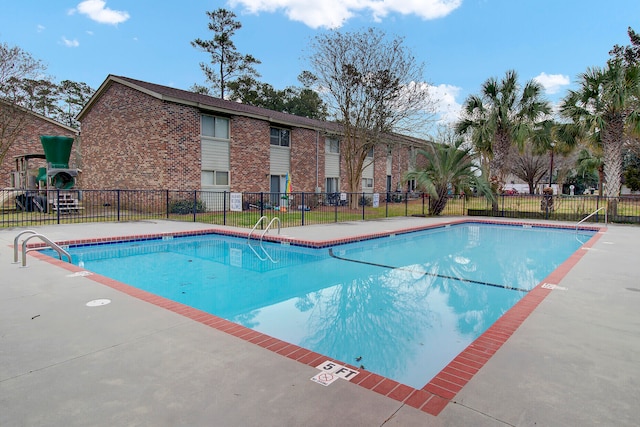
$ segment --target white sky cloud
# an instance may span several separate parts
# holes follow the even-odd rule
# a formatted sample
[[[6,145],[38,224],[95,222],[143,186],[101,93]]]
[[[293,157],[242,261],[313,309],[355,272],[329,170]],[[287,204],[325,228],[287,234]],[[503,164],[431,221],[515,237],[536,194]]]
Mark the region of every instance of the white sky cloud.
[[[370,13],[377,22],[391,13],[398,13],[406,15],[415,15],[424,19],[434,19],[446,16],[461,5],[462,0],[230,0],[231,7],[242,5],[249,13],[270,12],[284,10],[289,19],[302,22],[312,28],[337,28],[341,26],[349,19],[359,13]]]
[[[38,25],[37,26],[37,32],[43,32],[46,28],[46,27],[40,24]]]
[[[570,77],[560,74],[547,74],[544,72],[533,78],[546,89],[544,90],[549,94],[555,94],[559,92],[564,86],[568,86],[570,83]]]
[[[65,46],[70,47],[78,47],[79,45],[79,41],[76,39],[70,40],[63,36],[62,37],[62,41]]]
[[[460,94],[461,88],[451,85],[445,84],[441,84],[436,86],[429,86],[429,92],[431,97],[435,104],[436,112],[439,117],[439,121],[446,124],[453,123],[459,119],[462,105],[455,100]]]
[[[76,12],[86,15],[91,19],[99,23],[115,25],[124,22],[129,19],[130,16],[128,12],[124,11],[118,11],[110,9],[106,6],[106,1],[100,0],[86,0],[79,3],[76,8],[69,11],[69,14],[73,14]]]

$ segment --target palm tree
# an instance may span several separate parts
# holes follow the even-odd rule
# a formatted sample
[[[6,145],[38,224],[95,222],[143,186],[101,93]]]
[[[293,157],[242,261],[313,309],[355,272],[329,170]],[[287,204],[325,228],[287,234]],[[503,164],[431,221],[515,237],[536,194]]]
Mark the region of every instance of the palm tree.
[[[593,174],[597,171],[598,179],[598,192],[599,196],[603,196],[604,170],[604,165],[601,153],[597,151],[592,152],[587,149],[582,149],[579,153],[576,163],[577,169],[577,173],[583,176]]]
[[[622,150],[625,137],[629,134],[640,135],[640,67],[634,65],[624,66],[622,61],[610,61],[605,68],[592,68],[579,76],[581,86],[576,90],[570,90],[560,105],[560,113],[572,121],[591,144],[602,148],[604,169],[605,197],[616,197],[620,194],[623,163],[622,158]]]
[[[518,83],[518,75],[512,70],[507,72],[504,78],[499,81],[495,78],[488,79],[482,86],[481,94],[468,97],[463,106],[463,117],[455,126],[456,132],[462,135],[469,135],[477,151],[490,155],[490,181],[501,190],[504,185],[505,179],[509,171],[509,154],[514,144],[521,148],[523,144],[534,132],[534,125],[550,114],[551,108],[549,104],[542,96],[543,87],[533,80],[528,81],[522,89]]]
[[[418,150],[418,154],[424,156],[426,162],[424,167],[420,170],[408,172],[405,176],[405,181],[415,180],[418,188],[429,194],[429,215],[438,215],[446,208],[447,196],[450,189],[455,195],[461,191],[465,194],[470,194],[473,187],[478,193],[483,195],[491,202],[495,201],[495,197],[486,178],[481,172],[474,162],[474,156],[469,148],[465,149],[461,148],[463,141],[459,139],[451,145],[434,143],[429,148]]]

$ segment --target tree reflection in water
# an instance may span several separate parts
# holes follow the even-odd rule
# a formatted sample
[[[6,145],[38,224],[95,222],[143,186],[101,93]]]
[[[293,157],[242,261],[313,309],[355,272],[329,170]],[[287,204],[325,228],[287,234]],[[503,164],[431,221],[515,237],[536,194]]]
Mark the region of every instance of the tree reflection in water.
[[[309,333],[301,345],[351,364],[362,365],[375,372],[396,373],[402,368],[404,358],[414,353],[416,344],[422,341],[424,328],[430,328],[437,320],[438,314],[430,308],[428,299],[430,282],[434,279],[423,277],[418,280],[410,278],[407,272],[386,271],[360,279],[355,279],[347,283],[342,283],[314,294],[316,300],[307,325]],[[361,361],[357,363],[356,358],[362,357]]]
[[[450,360],[472,341],[521,297],[521,293],[450,279],[444,279],[437,276],[464,277],[464,273],[477,267],[470,261],[461,266],[446,259],[395,269],[377,268],[378,272],[361,279],[355,279],[307,296],[314,306],[307,323],[308,335],[299,345],[356,366],[363,365],[366,369],[415,386],[422,386]]]
[[[249,249],[245,241],[227,237],[203,237],[84,247],[74,250],[74,257],[81,256],[87,269],[172,299],[356,366],[364,365],[366,369],[415,387],[421,387],[446,364],[522,297],[524,292],[496,287],[531,289],[572,254],[581,244],[572,232],[528,229],[522,227],[494,226],[471,223],[337,246],[331,251],[264,243],[270,255],[279,262],[266,262]]]
[[[473,283],[467,279],[530,290],[577,248],[564,233],[539,233],[523,229],[501,230],[496,240],[490,237],[496,231],[477,225],[448,230],[450,238],[437,240],[437,244],[414,243],[410,237],[398,240],[397,244],[405,247],[403,251],[379,245],[374,252],[365,247],[345,251],[344,257],[395,265],[400,268],[389,270],[369,266],[369,271],[376,269],[376,274],[344,282],[305,298],[305,308],[314,305],[307,326],[309,334],[300,345],[354,365],[362,364],[369,370],[410,383],[416,371],[430,372],[432,358],[447,363],[524,296],[526,292]],[[546,251],[551,247],[561,247],[560,256],[551,259]],[[533,244],[517,245],[523,232],[528,234]],[[439,365],[433,371],[433,376],[444,365]],[[407,261],[423,261],[407,265]],[[422,386],[432,377],[423,379]]]

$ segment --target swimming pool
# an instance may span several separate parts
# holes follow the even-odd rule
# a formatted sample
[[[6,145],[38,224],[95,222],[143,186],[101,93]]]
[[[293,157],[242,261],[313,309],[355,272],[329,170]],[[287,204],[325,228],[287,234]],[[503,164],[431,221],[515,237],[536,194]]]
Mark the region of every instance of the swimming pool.
[[[573,230],[543,229],[469,223],[319,249],[270,243],[248,245],[247,240],[218,235],[181,237],[69,248],[75,263],[91,271],[208,312],[267,334],[417,388],[422,387],[454,357],[576,250],[581,244]]]

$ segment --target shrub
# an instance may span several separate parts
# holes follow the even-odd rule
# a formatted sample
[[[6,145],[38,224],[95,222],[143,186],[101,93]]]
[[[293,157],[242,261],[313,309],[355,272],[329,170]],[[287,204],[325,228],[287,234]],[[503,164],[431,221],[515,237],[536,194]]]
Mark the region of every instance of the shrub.
[[[359,206],[372,206],[372,199],[366,196],[361,196],[359,200]]]
[[[183,199],[181,200],[172,201],[169,206],[169,213],[176,214],[186,214],[193,213],[194,205],[194,200]],[[196,213],[202,213],[206,212],[206,207],[202,200],[197,199],[195,205]]]

